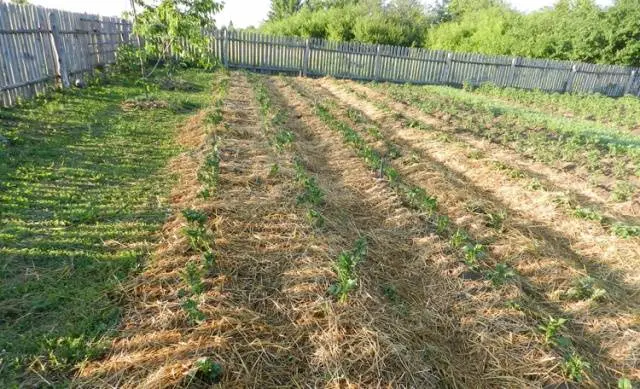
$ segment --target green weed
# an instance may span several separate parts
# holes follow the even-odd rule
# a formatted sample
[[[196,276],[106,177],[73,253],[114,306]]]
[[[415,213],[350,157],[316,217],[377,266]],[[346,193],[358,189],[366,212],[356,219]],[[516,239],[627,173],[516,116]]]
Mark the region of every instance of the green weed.
[[[197,360],[195,364],[195,369],[192,373],[193,377],[206,384],[212,385],[220,382],[222,378],[223,374],[223,368],[221,364],[212,360],[207,357],[202,357]]]
[[[640,226],[627,225],[622,223],[616,223],[611,227],[612,233],[618,237],[626,239],[627,238],[636,237],[640,236]]]
[[[365,258],[367,251],[367,240],[363,237],[357,240],[353,249],[349,251],[343,251],[339,256],[334,267],[337,275],[337,282],[330,286],[329,293],[335,296],[338,300],[342,302],[346,301],[349,292],[357,286],[357,280],[355,272],[356,266]]]
[[[505,284],[511,280],[515,277],[515,273],[512,268],[507,265],[503,263],[498,263],[495,268],[488,273],[488,278],[495,286],[499,286]]]
[[[549,317],[544,323],[538,326],[539,330],[543,333],[544,337],[544,344],[551,345],[566,346],[569,344],[569,340],[560,335],[561,330],[565,329],[565,324],[567,323],[567,319],[561,318],[557,318]]]
[[[571,380],[577,382],[581,382],[585,375],[587,370],[591,368],[590,364],[582,359],[578,354],[574,353],[566,354],[562,365],[562,369],[566,377]]]
[[[181,306],[187,315],[187,319],[191,325],[199,324],[206,320],[206,316],[204,312],[202,312],[198,307],[198,303],[194,300],[188,297],[181,305]]]
[[[573,286],[566,291],[565,294],[566,297],[573,300],[586,300],[597,301],[601,300],[605,298],[607,294],[605,289],[600,288],[596,287],[596,280],[589,276],[585,276],[574,281]]]

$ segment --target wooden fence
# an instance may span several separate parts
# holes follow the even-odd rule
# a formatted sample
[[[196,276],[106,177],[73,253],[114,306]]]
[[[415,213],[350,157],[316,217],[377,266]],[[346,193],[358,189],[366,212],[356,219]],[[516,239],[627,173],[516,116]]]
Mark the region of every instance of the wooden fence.
[[[210,52],[228,67],[295,73],[318,76],[328,75],[343,78],[425,84],[461,85],[466,82],[476,86],[489,81],[499,86],[560,92],[596,92],[611,96],[631,94],[640,96],[640,69],[610,65],[601,65],[571,62],[439,51],[393,46],[275,36],[223,29],[206,32],[211,37]],[[8,106],[41,93],[54,84],[68,86],[70,77],[114,62],[117,46],[131,42],[131,24],[119,18],[74,13],[33,6],[21,6],[0,1],[0,105]]]
[[[128,43],[131,35],[131,25],[120,18],[74,13],[34,6],[21,6],[9,3],[4,3],[0,0],[0,106],[9,106],[14,104],[20,99],[28,99],[47,90],[53,83],[68,84],[70,77],[93,70],[98,66],[109,64],[115,62],[115,52],[119,44]]]
[[[499,86],[559,92],[595,92],[614,97],[626,94],[640,95],[640,69],[611,65],[600,65],[575,62],[463,53],[456,53],[416,48],[348,42],[332,42],[320,39],[307,39],[291,37],[280,37],[225,29],[212,31],[211,52],[229,67],[288,72],[297,72],[303,75],[330,76],[349,79],[388,81],[404,83],[458,85],[465,83],[475,85],[490,82]]]

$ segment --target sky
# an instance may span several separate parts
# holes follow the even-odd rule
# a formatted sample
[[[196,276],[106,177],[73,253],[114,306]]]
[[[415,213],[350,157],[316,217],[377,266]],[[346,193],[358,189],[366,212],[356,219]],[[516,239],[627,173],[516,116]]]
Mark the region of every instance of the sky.
[[[270,0],[227,0],[224,8],[222,12],[216,16],[216,21],[218,26],[228,25],[230,21],[233,21],[234,26],[239,28],[259,25],[267,16],[270,4]],[[129,9],[130,5],[130,0],[29,0],[32,4],[78,12],[83,12],[108,16],[118,16],[124,11]],[[556,0],[508,0],[516,9],[527,12],[547,6],[553,5]],[[604,6],[611,5],[614,0],[596,0],[597,3]],[[428,4],[430,0],[422,0]]]

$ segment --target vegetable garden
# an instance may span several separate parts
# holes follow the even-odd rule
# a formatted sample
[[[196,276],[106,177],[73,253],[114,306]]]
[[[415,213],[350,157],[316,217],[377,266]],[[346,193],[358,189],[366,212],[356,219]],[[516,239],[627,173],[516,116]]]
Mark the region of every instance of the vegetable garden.
[[[166,70],[161,67],[141,85],[117,74],[90,86],[0,111],[0,124],[11,130],[0,147],[0,250],[3,257],[0,268],[0,385],[115,387],[558,387],[553,385],[631,388],[640,381],[640,276],[640,174],[639,101],[482,88],[473,90],[291,77],[224,70]]]

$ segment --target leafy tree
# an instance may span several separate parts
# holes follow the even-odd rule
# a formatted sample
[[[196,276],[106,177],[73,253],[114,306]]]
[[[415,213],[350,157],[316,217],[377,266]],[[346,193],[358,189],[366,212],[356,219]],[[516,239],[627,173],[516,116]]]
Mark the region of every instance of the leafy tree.
[[[136,4],[142,7],[143,11],[135,16],[134,27],[134,32],[145,40],[144,51],[147,56],[170,62],[174,59],[206,66],[211,65],[207,52],[208,38],[202,33],[203,29],[209,29],[215,26],[213,15],[222,9],[222,5],[214,0],[162,0],[158,3],[151,0],[135,0]]]
[[[271,8],[268,16],[270,20],[279,20],[292,15],[299,11],[302,6],[301,0],[271,0]]]

